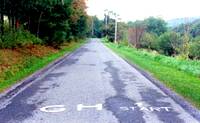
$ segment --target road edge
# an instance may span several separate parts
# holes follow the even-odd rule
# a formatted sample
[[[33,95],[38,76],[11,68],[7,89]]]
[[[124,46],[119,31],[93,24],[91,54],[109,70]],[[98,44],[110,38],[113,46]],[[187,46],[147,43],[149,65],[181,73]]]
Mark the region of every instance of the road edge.
[[[185,110],[192,116],[197,120],[200,121],[200,111],[196,108],[190,103],[183,98],[183,97],[179,95],[175,92],[172,90],[171,90],[168,88],[162,83],[154,77],[148,72],[144,70],[134,63],[133,63],[119,54],[114,51],[103,43],[102,43],[105,47],[121,58],[127,63],[134,68],[140,72],[138,73],[140,73],[146,78],[160,89],[167,95],[170,97]]]
[[[14,97],[16,95],[20,92],[25,89],[31,85],[40,78],[46,76],[49,72],[53,70],[59,65],[64,62],[65,59],[71,56],[75,53],[79,51],[82,47],[84,47],[86,43],[90,42],[89,40],[84,44],[78,48],[71,52],[67,53],[66,53],[62,56],[55,60],[51,62],[50,63],[39,70],[36,71],[32,74],[17,82],[5,91],[1,93],[0,94],[0,101],[2,101],[8,98]]]

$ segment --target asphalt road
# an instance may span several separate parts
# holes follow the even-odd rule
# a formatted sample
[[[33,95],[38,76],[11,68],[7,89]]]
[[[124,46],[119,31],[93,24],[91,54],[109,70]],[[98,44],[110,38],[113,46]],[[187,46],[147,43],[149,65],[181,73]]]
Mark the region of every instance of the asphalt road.
[[[131,66],[107,48],[97,39],[94,39],[72,54],[52,70],[46,73],[45,76],[39,78],[29,86],[20,91],[14,96],[9,97],[5,100],[0,100],[0,123],[147,123],[198,123],[198,121],[194,118],[185,110],[171,98]]]

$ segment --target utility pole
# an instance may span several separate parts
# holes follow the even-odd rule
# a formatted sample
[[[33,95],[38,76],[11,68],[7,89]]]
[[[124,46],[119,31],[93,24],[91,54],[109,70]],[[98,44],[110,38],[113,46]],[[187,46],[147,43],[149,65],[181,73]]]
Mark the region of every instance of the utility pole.
[[[105,11],[104,9],[105,20],[105,24],[106,36],[107,36],[108,23],[108,9],[106,9]]]
[[[114,42],[117,43],[117,38],[118,26],[118,19],[119,15],[115,13],[114,12],[115,24],[115,38]]]
[[[105,25],[107,28],[107,14],[108,10],[106,10],[108,9],[104,10],[105,20]]]
[[[115,16],[115,43],[117,43],[117,31],[118,25],[117,20],[117,16]]]
[[[117,39],[118,25],[118,20],[119,18],[118,17],[120,16],[112,11],[108,11],[107,8],[105,11],[104,9],[105,15],[105,20],[106,32],[106,36],[107,36],[108,22],[108,17],[110,17],[110,14],[114,15],[115,25],[115,33],[114,36],[115,34],[114,41],[116,43],[117,43]]]

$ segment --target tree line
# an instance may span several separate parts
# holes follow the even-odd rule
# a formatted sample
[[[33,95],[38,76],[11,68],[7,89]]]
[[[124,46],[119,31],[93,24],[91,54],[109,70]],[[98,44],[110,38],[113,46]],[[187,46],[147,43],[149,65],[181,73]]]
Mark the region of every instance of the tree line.
[[[176,27],[168,27],[167,23],[161,18],[150,17],[144,20],[143,20],[125,23],[123,22],[119,22],[118,33],[118,42],[129,45],[133,46],[138,49],[141,48],[149,50],[152,50],[164,55],[177,57],[183,59],[200,59],[200,20],[197,20],[191,23],[182,24]],[[113,42],[114,36],[114,20],[110,19],[108,29],[105,29],[105,20],[99,20],[98,18],[94,17],[95,21],[95,36],[100,37],[107,37],[109,41]]]
[[[88,16],[86,12],[86,5],[85,0],[0,0],[0,47],[4,48],[15,47],[20,45],[24,45],[30,43],[42,43],[56,47],[59,47],[59,45],[66,41],[72,40],[80,38],[85,38],[88,33]]]

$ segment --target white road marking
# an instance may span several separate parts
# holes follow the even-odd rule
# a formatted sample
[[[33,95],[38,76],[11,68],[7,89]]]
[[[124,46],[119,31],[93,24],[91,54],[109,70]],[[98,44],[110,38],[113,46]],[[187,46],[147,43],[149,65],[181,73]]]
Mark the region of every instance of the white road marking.
[[[173,109],[170,107],[147,107],[141,106],[143,107],[139,106],[141,107],[129,107],[123,106],[118,108],[122,111],[135,111],[136,109],[140,109],[138,110],[142,111],[155,112],[153,111],[159,112],[163,111],[170,112],[170,109]]]
[[[86,106],[82,104],[78,104],[77,107],[77,111],[80,111],[84,109],[93,108],[97,108],[95,109],[99,111],[103,109],[103,105],[102,104],[98,104],[89,106],[89,105]]]
[[[56,113],[65,111],[66,109],[64,105],[53,105],[49,106],[46,106],[39,109],[43,112],[50,113]]]
[[[136,103],[135,105],[137,106],[133,107],[135,106],[130,107],[124,106],[118,108],[122,111],[128,111],[132,110],[133,111],[137,108],[139,108],[140,111],[146,111],[151,112],[158,111],[156,112],[164,111],[168,112],[171,111],[169,110],[173,108],[169,107],[146,107],[142,105],[144,104],[140,103]],[[47,106],[40,108],[40,111],[48,113],[53,113],[64,112],[66,109],[65,105],[49,105],[51,106]],[[94,108],[98,111],[104,110],[103,109],[103,104],[89,105],[78,104],[77,107],[77,111],[82,111],[84,109],[90,109]]]

